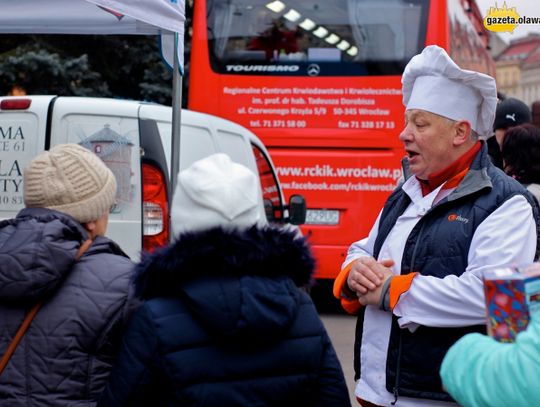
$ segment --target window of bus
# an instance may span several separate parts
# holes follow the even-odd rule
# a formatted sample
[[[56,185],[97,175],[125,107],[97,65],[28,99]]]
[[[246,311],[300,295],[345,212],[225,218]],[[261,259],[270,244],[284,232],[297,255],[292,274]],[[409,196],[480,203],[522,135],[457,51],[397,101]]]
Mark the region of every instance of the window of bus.
[[[312,65],[316,64],[320,70],[315,75],[322,76],[349,75],[392,75],[401,74],[406,63],[423,48],[425,40],[428,0],[339,0],[333,1],[301,0],[208,0],[208,34],[210,58],[212,69],[219,73],[235,74],[305,75],[313,76]]]
[[[283,203],[279,191],[277,179],[267,158],[261,149],[255,145],[252,146],[258,169],[266,214],[268,221],[279,221],[283,219]]]

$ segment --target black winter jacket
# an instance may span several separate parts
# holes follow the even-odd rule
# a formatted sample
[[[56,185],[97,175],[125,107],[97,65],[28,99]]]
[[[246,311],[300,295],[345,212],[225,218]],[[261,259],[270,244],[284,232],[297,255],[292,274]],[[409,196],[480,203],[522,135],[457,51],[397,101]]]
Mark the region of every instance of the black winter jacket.
[[[349,406],[350,402],[340,364],[327,334],[309,297],[296,287],[309,282],[313,268],[313,260],[304,240],[293,233],[271,228],[260,229],[254,227],[244,231],[225,231],[220,228],[184,235],[173,245],[149,257],[139,265],[136,280],[137,291],[147,302],[135,313],[116,364],[99,406],[286,406]]]
[[[55,211],[39,208],[23,209],[16,218],[0,222],[0,356],[4,354],[26,313],[36,302],[43,301],[44,305],[35,317],[0,378],[0,407],[90,406],[95,404],[104,387],[121,340],[121,335],[132,306],[130,292],[133,264],[115,243],[99,236],[76,264],[74,258],[79,247],[87,238],[87,232],[70,216]]]

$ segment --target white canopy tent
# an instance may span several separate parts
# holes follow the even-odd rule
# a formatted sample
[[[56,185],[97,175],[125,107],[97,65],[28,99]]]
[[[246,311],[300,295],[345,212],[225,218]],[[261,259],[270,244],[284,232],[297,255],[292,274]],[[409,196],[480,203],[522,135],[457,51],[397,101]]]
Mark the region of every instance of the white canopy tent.
[[[181,101],[181,78],[180,73],[183,69],[183,49],[185,14],[185,0],[15,0],[2,0],[0,4],[0,34],[116,34],[161,35],[163,56],[173,59],[165,61],[173,67],[172,124],[171,185],[176,185],[176,178],[179,166],[180,125]]]

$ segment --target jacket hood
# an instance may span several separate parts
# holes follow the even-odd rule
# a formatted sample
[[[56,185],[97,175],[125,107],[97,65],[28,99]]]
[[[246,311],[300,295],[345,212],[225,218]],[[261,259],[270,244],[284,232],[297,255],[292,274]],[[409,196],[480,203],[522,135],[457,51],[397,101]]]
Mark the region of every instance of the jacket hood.
[[[68,215],[52,210],[41,208],[27,208],[20,211],[16,218],[0,221],[0,302],[16,304],[31,304],[45,298],[57,289],[59,285],[72,269],[75,262],[75,256],[80,246],[88,237],[86,230],[76,221]],[[82,257],[103,251],[123,253],[117,245],[105,237],[97,237]]]
[[[216,228],[205,231],[182,234],[172,245],[145,257],[137,267],[135,282],[137,294],[144,299],[159,297],[180,297],[189,309],[190,313],[208,329],[229,338],[239,335],[260,339],[270,339],[288,328],[296,315],[300,299],[300,292],[297,287],[311,283],[314,266],[314,260],[306,240],[292,231],[268,226],[263,228],[255,226],[248,229],[236,230]]]

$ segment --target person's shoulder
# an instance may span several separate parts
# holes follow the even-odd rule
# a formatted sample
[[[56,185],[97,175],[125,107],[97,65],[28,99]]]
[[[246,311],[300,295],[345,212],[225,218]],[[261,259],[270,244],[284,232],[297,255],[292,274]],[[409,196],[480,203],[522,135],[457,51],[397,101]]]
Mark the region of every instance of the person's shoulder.
[[[522,209],[524,200],[526,200],[531,207],[538,207],[537,199],[532,193],[528,191],[526,187],[518,181],[511,177],[495,166],[488,169],[488,174],[491,180],[492,187],[488,194],[485,195],[476,200],[477,204],[495,201],[499,205],[506,203],[510,203],[509,209],[514,210],[518,208]]]
[[[165,318],[170,316],[174,314],[178,314],[189,313],[187,308],[181,298],[175,297],[155,297],[144,301],[144,311],[142,312],[147,312],[149,316],[153,319]]]
[[[165,338],[169,341],[178,342],[190,341],[191,335],[195,332],[200,332],[200,328],[199,323],[182,299],[169,297],[156,297],[142,301],[136,310],[133,317],[140,329],[153,332],[158,337]]]
[[[79,261],[79,266],[82,271],[89,270],[94,276],[98,276],[103,280],[112,281],[117,280],[118,284],[128,285],[132,283],[132,278],[135,271],[134,264],[126,254],[120,249],[118,245],[108,238],[98,237]]]
[[[86,255],[91,256],[98,256],[104,258],[113,259],[120,264],[128,264],[133,265],[133,263],[129,257],[116,242],[107,237],[103,236],[96,237],[87,251]]]
[[[517,193],[526,194],[526,190],[524,186],[519,182],[513,178],[509,176],[502,170],[498,168],[494,165],[488,167],[488,174],[492,182],[495,191],[502,191],[510,194]]]
[[[309,295],[301,289],[300,290],[298,311],[296,317],[296,322],[293,324],[295,328],[292,333],[298,333],[298,328],[305,336],[319,336],[326,332],[316,307],[313,301]]]

